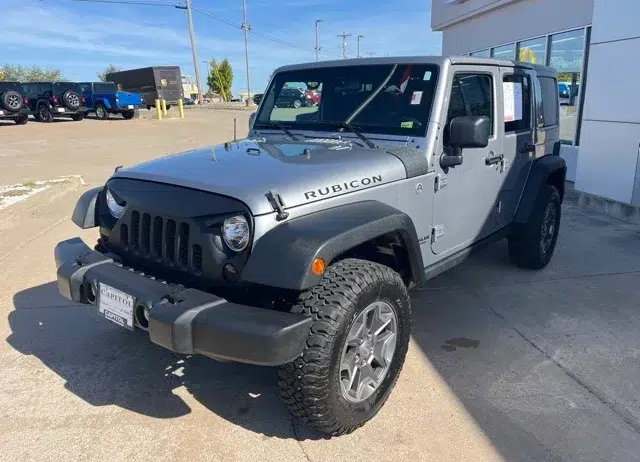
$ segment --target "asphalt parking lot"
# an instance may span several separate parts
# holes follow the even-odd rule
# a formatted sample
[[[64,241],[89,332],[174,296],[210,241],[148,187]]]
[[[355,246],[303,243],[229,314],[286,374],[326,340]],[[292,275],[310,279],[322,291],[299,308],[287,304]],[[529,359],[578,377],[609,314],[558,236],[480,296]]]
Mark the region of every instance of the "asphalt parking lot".
[[[328,440],[291,418],[279,399],[274,369],[214,362],[206,358],[179,356],[149,343],[142,333],[133,334],[96,316],[88,307],[71,304],[57,293],[53,248],[58,241],[79,235],[92,244],[96,232],[79,230],[69,220],[76,199],[86,188],[102,183],[118,164],[128,165],[170,153],[233,139],[233,117],[237,118],[239,136],[246,132],[247,111],[192,111],[182,120],[87,121],[0,127],[0,185],[79,174],[84,181],[58,187],[16,207],[0,211],[0,265],[0,446],[4,460],[251,460],[307,461],[432,460],[588,460],[617,461],[640,460],[640,346],[640,228],[565,203],[557,250],[551,264],[539,273],[520,270],[509,265],[504,241],[473,255],[467,262],[433,280],[413,294],[414,330],[407,361],[392,396],[375,419],[353,434]]]

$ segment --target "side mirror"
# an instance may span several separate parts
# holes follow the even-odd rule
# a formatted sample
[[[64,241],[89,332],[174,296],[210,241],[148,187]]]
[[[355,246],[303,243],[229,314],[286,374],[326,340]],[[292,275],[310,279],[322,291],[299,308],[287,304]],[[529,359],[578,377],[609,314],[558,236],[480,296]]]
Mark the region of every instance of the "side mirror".
[[[450,124],[450,139],[449,144],[455,148],[457,152],[465,148],[478,148],[487,147],[491,131],[490,121],[488,117],[484,116],[461,116],[453,119]]]

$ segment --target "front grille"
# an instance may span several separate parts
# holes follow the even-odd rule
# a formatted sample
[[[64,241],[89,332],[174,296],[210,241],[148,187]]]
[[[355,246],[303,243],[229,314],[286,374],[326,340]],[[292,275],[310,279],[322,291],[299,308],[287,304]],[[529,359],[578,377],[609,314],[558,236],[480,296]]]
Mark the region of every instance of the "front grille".
[[[161,216],[155,216],[135,210],[130,213],[130,220],[129,225],[123,223],[120,228],[120,242],[125,251],[184,271],[198,272],[202,271],[202,247],[197,245],[190,246],[190,238],[191,228],[188,222],[177,222],[172,219],[166,219]]]

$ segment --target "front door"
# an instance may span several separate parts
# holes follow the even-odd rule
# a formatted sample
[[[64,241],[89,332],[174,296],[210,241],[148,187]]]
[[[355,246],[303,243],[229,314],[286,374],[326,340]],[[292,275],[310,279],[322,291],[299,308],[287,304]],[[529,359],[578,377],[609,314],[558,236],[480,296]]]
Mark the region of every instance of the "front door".
[[[500,165],[495,160],[502,152],[501,138],[503,126],[497,123],[502,115],[502,109],[497,106],[496,97],[500,75],[498,66],[474,66],[452,66],[453,77],[448,84],[448,110],[442,121],[443,131],[441,151],[450,151],[448,136],[449,126],[452,119],[459,116],[487,116],[491,121],[492,130],[488,146],[484,148],[466,148],[462,150],[463,164],[444,171],[438,164],[436,168],[437,178],[434,199],[433,228],[431,238],[431,247],[434,254],[454,253],[495,231],[497,227],[496,208],[500,186]]]
[[[497,215],[499,227],[510,224],[514,216],[535,155],[532,124],[533,116],[533,89],[532,80],[535,76],[529,70],[518,68],[500,68],[503,95],[504,131],[503,147],[504,159],[501,164],[501,189]]]

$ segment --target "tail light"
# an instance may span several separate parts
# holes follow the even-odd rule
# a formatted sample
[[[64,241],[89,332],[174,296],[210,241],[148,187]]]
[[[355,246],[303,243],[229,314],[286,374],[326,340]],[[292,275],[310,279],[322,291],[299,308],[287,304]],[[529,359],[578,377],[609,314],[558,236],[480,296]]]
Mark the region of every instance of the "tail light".
[[[59,100],[57,96],[52,96],[51,101],[54,104],[59,104]]]
[[[83,104],[86,103],[87,99],[85,96],[82,96],[81,100]]]
[[[26,97],[24,99],[24,104],[27,105],[29,104],[29,99],[30,98]]]

